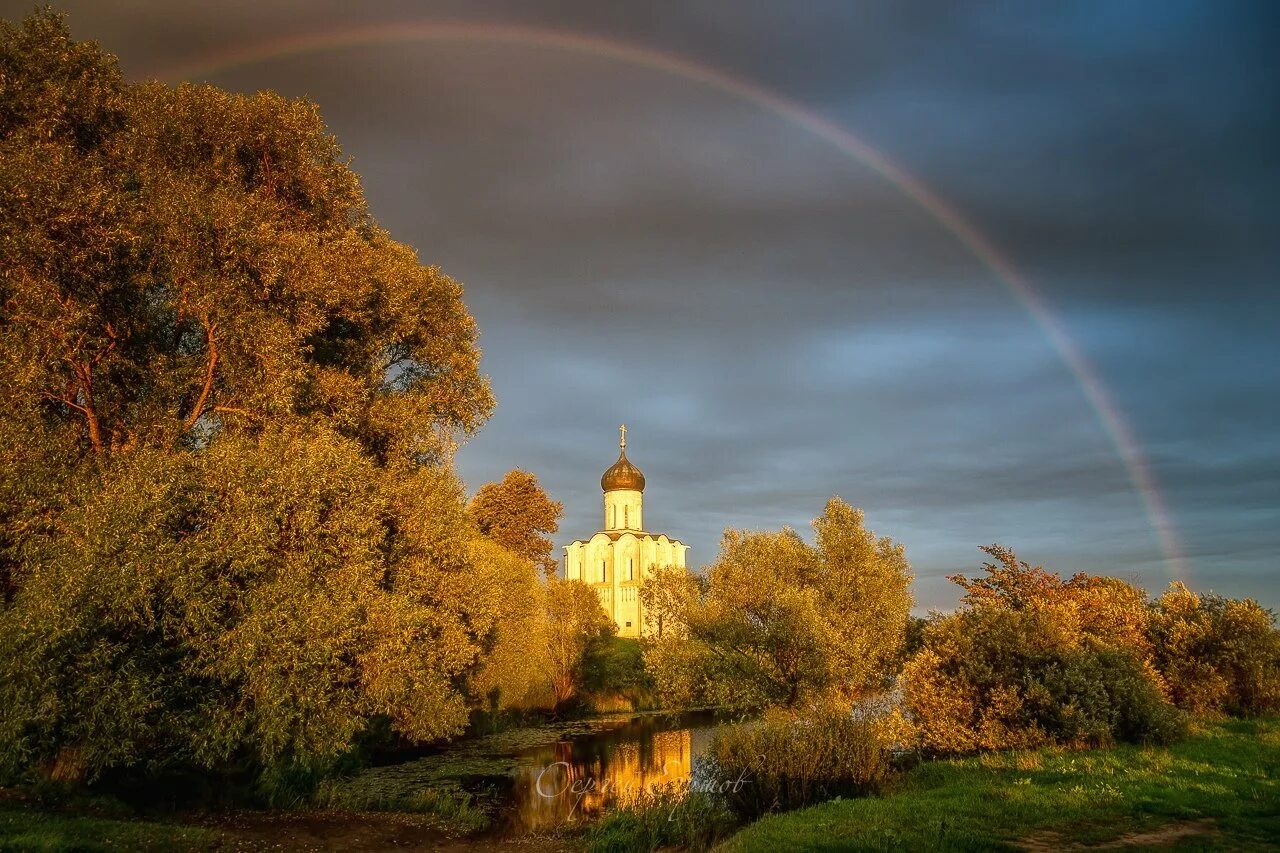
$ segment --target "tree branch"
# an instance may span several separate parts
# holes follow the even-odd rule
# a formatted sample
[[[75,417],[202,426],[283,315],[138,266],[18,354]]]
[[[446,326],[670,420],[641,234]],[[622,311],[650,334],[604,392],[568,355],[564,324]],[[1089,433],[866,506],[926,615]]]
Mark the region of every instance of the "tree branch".
[[[216,405],[212,407],[212,411],[220,413],[227,413],[238,414],[254,420],[259,420],[259,415],[246,409],[228,406]]]
[[[92,386],[92,369],[89,365],[71,361],[72,366],[78,378],[83,397],[83,405],[73,405],[85,415],[87,423],[91,444],[95,452],[100,455],[104,452],[104,445],[99,418],[95,407]]]
[[[201,416],[212,390],[219,355],[215,338],[216,324],[210,324],[206,320],[205,324],[208,352],[207,364],[202,389],[193,409],[184,422],[184,430],[192,428]]]

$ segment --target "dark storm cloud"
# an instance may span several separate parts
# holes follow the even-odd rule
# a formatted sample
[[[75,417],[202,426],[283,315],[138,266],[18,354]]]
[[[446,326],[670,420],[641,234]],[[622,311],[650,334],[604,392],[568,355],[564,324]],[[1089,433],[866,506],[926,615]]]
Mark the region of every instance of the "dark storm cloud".
[[[978,566],[977,544],[1004,540],[1036,562],[1122,574],[1158,589],[1169,577],[1139,495],[1079,386],[1028,314],[994,275],[881,177],[776,117],[691,83],[650,71],[524,45],[398,45],[344,49],[213,72],[211,81],[246,92],[266,88],[315,99],[363,178],[374,213],[393,233],[465,283],[501,406],[486,430],[459,454],[459,468],[472,487],[518,465],[536,471],[567,508],[564,541],[598,527],[598,476],[616,451],[616,424],[628,421],[634,459],[646,470],[649,523],[691,542],[695,562],[710,562],[724,526],[804,528],[832,493],[865,507],[872,526],[908,544],[922,607],[955,601],[942,575]],[[255,3],[68,2],[73,30],[119,53],[127,72],[140,75],[240,45],[352,26],[431,18],[519,23],[606,35],[689,57],[767,85],[854,129],[950,200],[1027,271],[1112,392],[1161,481],[1198,585],[1279,603],[1273,590],[1280,537],[1280,346],[1276,340],[1280,171],[1276,63],[1267,44],[1269,7],[1166,3],[1016,8],[958,3]],[[28,7],[4,3],[9,19]]]

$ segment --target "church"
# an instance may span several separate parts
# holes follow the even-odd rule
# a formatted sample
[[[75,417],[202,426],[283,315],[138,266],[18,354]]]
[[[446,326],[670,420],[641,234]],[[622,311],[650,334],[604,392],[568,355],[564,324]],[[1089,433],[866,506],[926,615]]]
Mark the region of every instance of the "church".
[[[641,583],[658,566],[686,567],[686,545],[661,533],[645,532],[643,522],[644,475],[626,456],[626,425],[620,428],[620,452],[617,461],[605,471],[601,479],[604,515],[603,528],[587,540],[576,540],[565,547],[565,578],[584,581],[597,591],[604,608],[616,622],[618,636],[637,637],[647,633],[638,592]]]

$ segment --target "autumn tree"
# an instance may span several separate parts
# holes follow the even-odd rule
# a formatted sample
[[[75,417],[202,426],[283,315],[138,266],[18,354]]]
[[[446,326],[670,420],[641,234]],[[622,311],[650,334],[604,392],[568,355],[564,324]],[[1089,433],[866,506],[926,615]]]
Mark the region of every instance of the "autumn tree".
[[[484,593],[479,598],[489,604],[492,628],[484,637],[480,664],[471,677],[468,688],[474,704],[494,711],[531,706],[550,691],[545,677],[549,644],[547,614],[547,590],[542,582],[537,567],[529,560],[482,537],[472,541],[471,564]]]
[[[993,608],[1047,613],[1052,623],[1073,643],[1086,636],[1091,642],[1134,653],[1143,661],[1149,660],[1151,653],[1148,635],[1149,608],[1145,591],[1121,579],[1079,572],[1064,580],[1059,574],[1019,559],[1013,550],[997,543],[979,548],[991,558],[983,563],[984,574],[972,579],[960,574],[949,576],[964,592],[962,604],[969,609]]]
[[[833,497],[815,523],[816,547],[789,529],[778,532],[725,531],[719,557],[704,583],[676,571],[659,572],[643,586],[642,602],[652,634],[661,619],[663,632],[649,647],[645,657],[663,694],[674,703],[701,701],[734,706],[792,705],[830,691],[850,697],[885,686],[902,644],[910,607],[910,569],[902,546],[866,530],[862,512]]]
[[[484,484],[469,502],[469,512],[482,534],[504,548],[534,562],[549,579],[556,574],[557,562],[551,555],[553,543],[549,535],[558,532],[563,505],[551,499],[541,487],[535,475],[521,470],[514,470],[507,473],[500,482]]]
[[[546,589],[546,645],[545,673],[550,682],[556,705],[562,705],[574,697],[582,681],[582,666],[592,644],[605,640],[613,635],[617,627],[601,605],[597,594],[591,587],[579,580],[564,580],[552,578],[548,581]]]
[[[253,760],[265,770],[337,757],[372,718],[387,719],[409,740],[430,740],[459,732],[467,719],[468,692],[504,618],[490,558],[476,551],[461,486],[447,464],[455,447],[485,421],[493,404],[460,286],[381,230],[368,211],[357,179],[313,104],[264,93],[238,96],[210,86],[126,84],[113,57],[71,36],[56,15],[37,12],[20,25],[0,25],[0,604],[0,770],[52,765],[70,779],[111,767]]]
[[[5,310],[0,328],[1,401],[4,408],[46,428],[70,423],[87,451],[99,457],[141,446],[197,445],[219,430],[254,431],[293,419],[323,421],[382,461],[442,459],[455,441],[483,423],[493,405],[487,383],[478,371],[475,324],[462,303],[460,286],[389,237],[369,215],[357,180],[313,104],[268,94],[236,95],[208,86],[125,85],[114,60],[91,44],[72,42],[59,18],[42,13],[2,32],[4,89],[0,94],[0,259]]]

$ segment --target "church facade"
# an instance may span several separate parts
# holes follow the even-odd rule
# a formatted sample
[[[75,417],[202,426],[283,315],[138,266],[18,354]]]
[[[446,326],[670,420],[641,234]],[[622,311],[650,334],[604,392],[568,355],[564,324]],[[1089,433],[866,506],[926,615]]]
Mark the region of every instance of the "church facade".
[[[565,578],[583,580],[596,591],[604,608],[615,621],[619,637],[639,637],[648,633],[639,596],[640,584],[659,566],[686,567],[687,545],[662,533],[645,532],[643,521],[644,474],[626,457],[626,426],[621,427],[620,452],[618,459],[602,476],[604,520],[602,529],[586,540],[576,540],[565,547]]]

